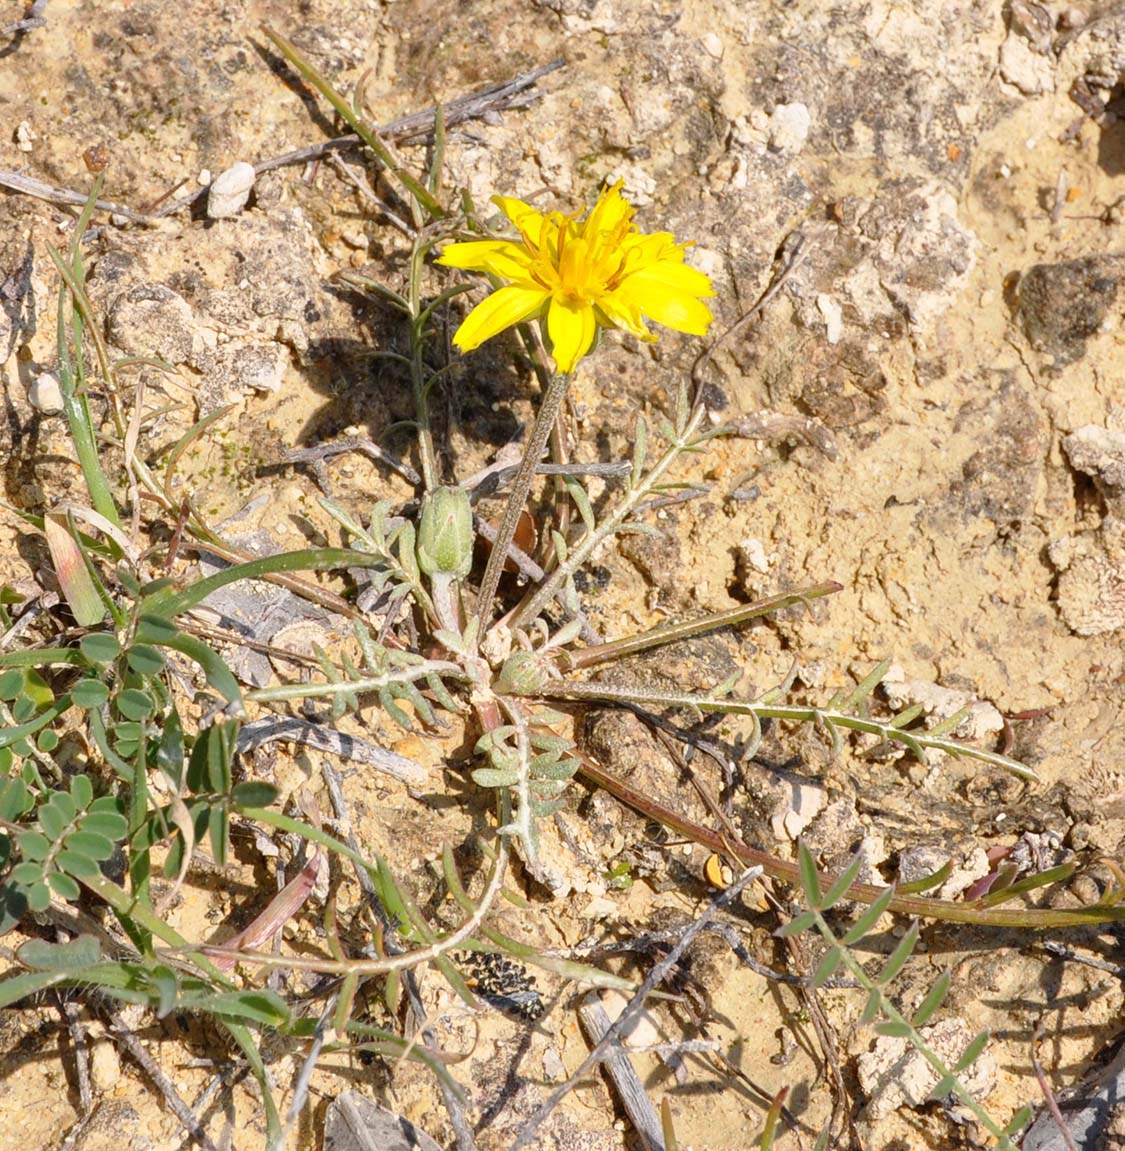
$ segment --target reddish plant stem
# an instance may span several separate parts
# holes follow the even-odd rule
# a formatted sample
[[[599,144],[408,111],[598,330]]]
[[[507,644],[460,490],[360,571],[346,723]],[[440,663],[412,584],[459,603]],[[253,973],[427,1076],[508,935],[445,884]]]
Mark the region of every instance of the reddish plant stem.
[[[580,773],[586,780],[612,795],[627,806],[710,850],[731,856],[744,866],[761,866],[766,875],[795,886],[800,883],[797,863],[781,859],[736,839],[698,824],[642,794],[585,756],[579,756]],[[1004,928],[1039,929],[1086,925],[1125,920],[1125,906],[1103,904],[1071,909],[1037,908],[987,908],[912,895],[895,895],[888,908],[895,913],[925,919],[967,923]],[[885,892],[885,888],[856,882],[847,891],[847,899],[870,904]],[[820,880],[823,890],[829,889],[837,877],[822,873]]]

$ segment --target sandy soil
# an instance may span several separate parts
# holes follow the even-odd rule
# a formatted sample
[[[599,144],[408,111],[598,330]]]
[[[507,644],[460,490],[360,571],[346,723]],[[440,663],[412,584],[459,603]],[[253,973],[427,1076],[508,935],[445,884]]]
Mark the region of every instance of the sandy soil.
[[[599,555],[583,597],[607,636],[831,578],[844,590],[814,608],[663,656],[652,671],[694,688],[738,670],[761,691],[798,663],[802,687],[823,697],[890,656],[900,678],[957,688],[1012,719],[1013,751],[1040,775],[1030,787],[964,765],[830,760],[814,736],[772,737],[763,760],[821,781],[835,821],[808,830],[830,861],[861,843],[888,881],[906,847],[937,846],[970,869],[981,850],[1035,835],[1046,850],[1119,857],[1123,831],[1125,556],[1125,411],[1118,288],[1124,269],[1125,132],[1113,114],[1084,111],[1071,90],[1109,100],[1125,63],[1125,19],[1081,5],[1045,5],[1046,26],[990,3],[726,0],[459,0],[48,4],[45,24],[0,51],[0,169],[85,192],[87,148],[109,151],[104,196],[139,210],[239,160],[256,162],[336,133],[321,106],[279,66],[257,26],[265,19],[290,36],[343,91],[355,85],[381,122],[562,57],[534,104],[451,132],[446,187],[468,186],[479,205],[497,191],[576,211],[605,179],[623,178],[646,227],[697,241],[692,260],[714,278],[719,333],[757,299],[800,234],[803,259],[759,320],[729,337],[713,358],[714,402],[724,418],[767,410],[814,420],[835,446],[726,439],[679,476],[711,485],[707,497],[660,513],[661,539],[633,537]],[[183,463],[180,475],[216,522],[251,506],[236,526],[292,548],[338,539],[311,476],[278,463],[284,449],[357,432],[377,439],[411,408],[403,381],[365,355],[394,341],[378,310],[329,285],[335,270],[360,266],[401,284],[403,241],[329,164],[271,172],[241,216],[213,222],[184,212],[149,228],[106,225],[92,245],[91,293],[121,353],[162,355],[178,372],[164,392],[179,405],[146,429],[145,452],[157,461],[201,412],[236,405]],[[1057,1090],[1073,1084],[1115,1037],[1123,993],[1113,976],[1050,958],[1027,936],[932,926],[901,987],[911,1004],[946,966],[955,974],[947,1012],[995,1031],[990,1109],[1002,1119],[1038,1095],[1028,1056],[1033,1026],[1043,1020],[1041,1055]],[[711,998],[708,1032],[747,1081],[693,1056],[678,1075],[649,1056],[636,1060],[652,1098],[670,1097],[680,1145],[698,1151],[751,1145],[765,1114],[749,1080],[769,1094],[788,1084],[807,1147],[830,1109],[821,1053],[796,1000],[708,942],[692,968]],[[25,195],[0,197],[0,367],[4,501],[31,510],[83,497],[63,422],[32,407],[28,388],[53,361],[56,280],[46,247],[69,240],[73,213]],[[702,853],[653,845],[610,801],[578,790],[563,819],[589,842],[588,857],[558,846],[556,896],[526,875],[527,907],[502,912],[503,929],[545,948],[620,938],[703,906]],[[575,1019],[573,989],[540,977],[551,1010],[534,1030],[494,1013],[468,1020],[439,980],[426,979],[427,1004],[449,1049],[469,1053],[452,1071],[471,1091],[481,1150],[509,1146],[520,1123],[589,1049]],[[374,714],[368,732],[427,766],[430,782],[416,791],[353,771],[345,786],[361,843],[390,856],[423,904],[440,889],[441,843],[466,846],[488,808],[466,790],[460,732],[442,744],[404,735]],[[648,347],[610,335],[575,379],[569,422],[584,457],[627,458],[637,412],[659,417],[700,350],[685,336]],[[0,1017],[0,1151],[58,1146],[80,1116],[68,1037],[47,1002]],[[503,346],[468,360],[437,403],[450,471],[462,477],[483,466],[529,417],[534,390]],[[176,1148],[183,1132],[137,1069],[102,1040],[95,1116],[75,1147]],[[326,1060],[292,1146],[318,1147],[328,1101],[352,1085],[453,1143],[432,1078],[414,1067]],[[275,881],[247,834],[226,875],[193,874],[172,919],[193,938],[246,923]],[[222,1051],[215,1036],[186,1017],[141,1025],[140,1036],[188,1101],[204,1088]],[[602,1080],[577,1090],[557,1113],[543,1145],[596,1149],[632,1146]],[[968,1146],[970,1136],[931,1107],[860,1124],[865,1148]],[[371,460],[353,454],[329,465],[335,499],[363,514],[374,498],[407,500],[411,485]],[[744,835],[788,855],[794,846],[773,816],[783,798],[759,763],[733,801]],[[262,1147],[260,1106],[242,1082],[207,1113],[208,1131],[237,1148]],[[31,589],[46,552],[15,515],[0,511],[0,581]],[[855,995],[829,991],[823,998],[852,1090],[855,1058],[872,1046]],[[327,809],[316,756],[276,754],[258,768]],[[776,963],[771,920],[748,895],[737,919],[751,953]],[[1070,437],[1091,425],[1107,438],[1119,471],[1083,466]],[[643,853],[653,867],[625,891],[607,886],[604,870]],[[125,304],[156,284],[166,289],[160,321],[137,320]],[[316,900],[293,930],[294,946],[322,946]],[[1110,954],[1115,932],[1068,932],[1073,947]],[[655,1011],[668,1038],[697,1034],[680,1010]],[[301,1054],[289,1049],[272,1066],[284,1098]],[[645,732],[632,732],[669,775],[675,767]],[[0,3],[0,27],[23,13]]]

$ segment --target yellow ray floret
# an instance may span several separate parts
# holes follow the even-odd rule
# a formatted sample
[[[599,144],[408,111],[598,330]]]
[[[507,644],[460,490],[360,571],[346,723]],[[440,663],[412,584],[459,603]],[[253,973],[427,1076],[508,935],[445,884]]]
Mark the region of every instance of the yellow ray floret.
[[[543,214],[516,198],[496,196],[492,199],[520,233],[520,240],[483,240],[448,244],[437,262],[445,266],[486,273],[508,282],[471,310],[452,340],[462,352],[469,352],[507,327],[532,318],[543,319],[559,372],[570,373],[592,347],[599,327],[617,327],[650,342],[656,338],[646,325],[646,319],[691,335],[705,335],[713,318],[703,300],[715,294],[707,276],[684,263],[686,244],[677,243],[670,233],[641,234],[633,222],[634,208],[622,197],[620,181],[603,191],[584,222],[557,212]]]

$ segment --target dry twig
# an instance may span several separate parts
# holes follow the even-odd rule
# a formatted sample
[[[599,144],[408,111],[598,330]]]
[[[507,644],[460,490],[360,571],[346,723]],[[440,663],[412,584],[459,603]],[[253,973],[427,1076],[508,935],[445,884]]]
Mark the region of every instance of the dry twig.
[[[619,1017],[605,1033],[575,1072],[553,1092],[521,1128],[511,1151],[519,1151],[530,1144],[542,1124],[566,1096],[589,1071],[604,1060],[611,1045],[618,1040],[630,1022],[642,1008],[649,994],[669,975],[692,942],[708,925],[720,909],[735,899],[745,886],[762,874],[760,867],[751,867],[746,870],[725,890],[712,901],[702,914],[689,924],[674,947],[650,971]]]

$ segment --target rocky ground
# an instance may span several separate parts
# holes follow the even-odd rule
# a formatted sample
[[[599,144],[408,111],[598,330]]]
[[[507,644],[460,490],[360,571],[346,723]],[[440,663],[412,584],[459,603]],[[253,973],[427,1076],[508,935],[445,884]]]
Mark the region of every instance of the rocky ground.
[[[822,697],[891,656],[891,701],[951,709],[976,701],[981,738],[1008,741],[1041,781],[1029,786],[964,763],[832,762],[814,736],[771,737],[765,761],[797,773],[799,787],[753,767],[734,803],[744,836],[788,855],[797,827],[831,864],[860,844],[886,881],[913,850],[952,858],[965,888],[988,870],[987,849],[1021,844],[1043,862],[1119,856],[1125,825],[1125,418],[1120,287],[1125,274],[1125,10],[1113,4],[776,0],[308,0],[302,3],[114,0],[45,6],[45,25],[0,38],[0,171],[86,193],[92,148],[106,155],[104,197],[145,214],[240,161],[256,163],[339,133],[320,104],[280,63],[258,28],[269,20],[382,123],[562,58],[531,103],[450,130],[445,185],[578,210],[605,180],[623,179],[644,227],[696,241],[691,260],[715,281],[716,335],[733,326],[785,265],[793,271],[758,319],[735,328],[714,351],[711,404],[724,416],[794,416],[780,436],[722,441],[683,476],[711,485],[707,497],[660,513],[661,537],[630,537],[601,556],[583,593],[598,627],[611,635],[832,578],[844,589],[808,612],[695,645],[658,670],[689,687],[739,671],[761,691],[798,664],[799,686]],[[350,433],[375,438],[411,410],[402,382],[365,356],[393,339],[375,309],[329,283],[345,267],[401,283],[402,238],[333,162],[262,174],[245,209],[211,220],[200,204],[145,226],[100,213],[90,248],[92,300],[119,355],[162,357],[175,378],[147,373],[148,394],[176,404],[146,429],[145,450],[157,460],[198,416],[234,404],[180,470],[212,520],[298,548],[333,536],[311,475],[283,464],[283,451]],[[994,1029],[987,1105],[1001,1119],[1040,1095],[1028,1060],[1033,1031],[1056,1091],[1074,1085],[1115,1040],[1123,993],[1117,976],[1052,957],[1027,935],[934,926],[902,992],[909,1002],[946,966],[954,973],[947,1017]],[[50,393],[57,282],[46,246],[70,241],[75,211],[13,190],[0,196],[0,452],[4,501],[32,511],[82,498],[82,480]],[[624,892],[607,886],[599,868],[646,838],[604,795],[562,813],[562,847],[505,926],[541,947],[569,947],[687,918],[707,899],[698,851],[650,850],[644,877]],[[452,1073],[472,1090],[481,1149],[508,1147],[519,1124],[587,1052],[567,987],[543,985],[551,1009],[535,1030],[499,1016],[465,1020],[435,982],[431,1013],[453,1012],[442,1041],[470,1054]],[[793,1000],[717,945],[697,957],[716,1037],[735,1068],[770,1094],[785,1085],[808,1147],[830,1108],[821,1052]],[[443,841],[463,841],[484,809],[454,801],[445,745],[391,735],[429,773],[425,788],[348,777],[357,834],[425,888]],[[575,379],[570,420],[586,457],[627,458],[637,412],[661,413],[700,351],[687,336],[644,347],[611,334]],[[58,1011],[45,1007],[0,1019],[0,1149],[59,1146],[80,1107]],[[437,403],[452,469],[461,477],[486,464],[529,416],[534,390],[502,345],[469,361]],[[670,1097],[680,1144],[700,1151],[750,1145],[764,1118],[760,1098],[730,1070],[690,1059],[678,1070],[637,1057],[649,1094]],[[855,1073],[873,1043],[847,993],[824,996],[868,1149],[972,1145],[940,1110],[886,1094]],[[97,1114],[74,1147],[172,1148],[183,1133],[136,1067],[98,1039]],[[327,1102],[352,1085],[451,1141],[433,1080],[419,1069],[325,1063],[293,1146],[319,1147]],[[180,932],[201,939],[252,908],[262,862],[248,844],[230,874],[194,876],[173,916]],[[590,1081],[557,1112],[544,1145],[605,1150],[631,1145],[603,1082]],[[172,1018],[141,1036],[186,1099],[207,1084],[215,1037]],[[335,498],[362,513],[373,499],[407,500],[412,486],[377,462],[354,454],[328,465]],[[675,767],[644,729],[606,715],[588,722],[592,751],[652,761],[653,785],[676,797]],[[13,512],[0,512],[0,581],[31,590],[46,554]],[[207,1125],[240,1149],[262,1145],[254,1095],[240,1086]],[[279,753],[270,769],[290,793],[314,786],[315,760]],[[749,898],[741,923],[752,951],[771,960],[770,922]],[[1113,956],[1115,933],[1091,929],[1057,936],[1083,953]],[[657,1023],[678,1039],[685,1021],[670,1012]],[[426,147],[404,143],[402,157],[421,168]],[[298,933],[317,947],[315,905]],[[0,2],[0,31],[24,12]]]

